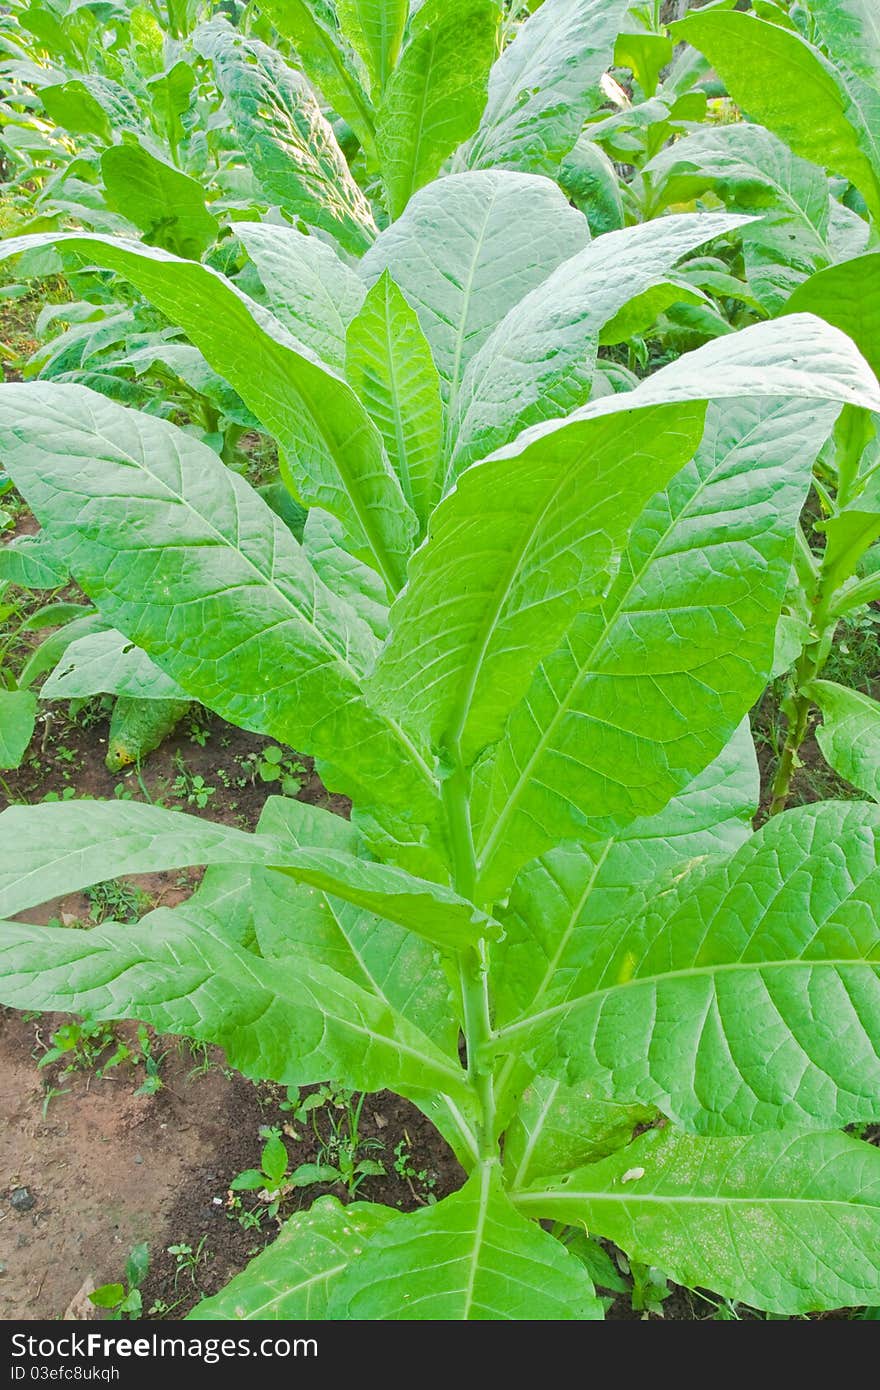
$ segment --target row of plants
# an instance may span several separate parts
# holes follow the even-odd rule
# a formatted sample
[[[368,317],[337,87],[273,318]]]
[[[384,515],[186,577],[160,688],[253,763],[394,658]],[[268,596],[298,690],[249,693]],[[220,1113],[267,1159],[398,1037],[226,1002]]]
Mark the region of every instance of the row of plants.
[[[19,225],[0,247],[21,285],[59,274],[71,293],[42,318],[53,336],[0,391],[0,463],[43,529],[3,547],[0,573],[15,593],[76,582],[90,606],[38,619],[57,629],[3,694],[3,757],[11,764],[27,747],[40,694],[152,702],[163,718],[193,702],[314,759],[326,788],[351,800],[350,821],[290,797],[269,797],[255,834],[136,801],[11,806],[0,821],[15,854],[0,869],[0,1000],[15,1007],[127,1018],[221,1046],[244,1075],[297,1088],[333,1080],[352,1092],[395,1090],[429,1117],[468,1175],[461,1191],[414,1212],[326,1197],[286,1220],[275,1243],[193,1316],[343,1319],[598,1319],[602,1237],[678,1281],[781,1315],[880,1302],[880,1152],[862,1136],[878,1115],[880,1016],[880,705],[827,675],[836,632],[879,598],[880,37],[871,0],[755,1],[749,14],[722,0],[668,24],[662,7],[617,0],[543,0],[542,5],[386,0],[155,7],[34,0],[6,21],[5,135]],[[199,890],[182,906],[76,933],[12,920],[26,909],[99,879],[207,863]],[[753,829],[761,788],[747,715],[772,680],[785,682],[786,731],[764,825]],[[820,749],[852,797],[786,809],[802,745],[818,709]]]

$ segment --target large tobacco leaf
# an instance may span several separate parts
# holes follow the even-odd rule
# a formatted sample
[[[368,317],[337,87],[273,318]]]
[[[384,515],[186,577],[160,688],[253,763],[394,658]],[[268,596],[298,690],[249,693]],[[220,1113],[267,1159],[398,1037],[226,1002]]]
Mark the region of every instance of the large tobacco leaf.
[[[667,1275],[684,1285],[710,1287],[726,1297],[788,1316],[817,1309],[875,1303],[880,1295],[880,1157],[876,1147],[842,1134],[765,1133],[751,1138],[707,1139],[655,1129],[608,1158],[540,1181],[516,1198],[517,1208],[525,1214],[578,1224],[613,1240],[645,1264],[661,1263]]]
[[[547,0],[528,16],[491,70],[486,108],[469,150],[470,167],[498,166],[553,174],[563,156],[573,147],[595,95],[602,75],[611,62],[615,40],[629,8],[629,0]]]

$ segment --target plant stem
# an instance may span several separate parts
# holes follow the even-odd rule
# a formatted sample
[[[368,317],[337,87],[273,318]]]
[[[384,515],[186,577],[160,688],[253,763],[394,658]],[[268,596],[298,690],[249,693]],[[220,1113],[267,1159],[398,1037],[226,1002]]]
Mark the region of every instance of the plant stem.
[[[477,1141],[480,1162],[497,1161],[498,1151],[495,1135],[495,1097],[493,1068],[480,1060],[492,1035],[491,1008],[488,983],[488,954],[486,941],[482,938],[476,946],[469,946],[459,954],[459,971],[469,1078],[477,1096],[481,1112]],[[449,836],[455,890],[464,898],[473,901],[476,888],[476,866],[469,810],[469,776],[456,751],[452,769],[443,780],[442,792]]]

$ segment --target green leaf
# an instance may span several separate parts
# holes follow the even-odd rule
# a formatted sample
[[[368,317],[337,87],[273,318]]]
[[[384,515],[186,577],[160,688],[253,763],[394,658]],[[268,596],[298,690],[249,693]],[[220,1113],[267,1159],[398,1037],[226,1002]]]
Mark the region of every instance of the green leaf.
[[[152,662],[146,654],[117,631],[110,629],[79,638],[70,643],[63,656],[42,686],[40,694],[42,699],[67,699],[88,697],[101,692],[144,699],[179,700],[188,698],[179,685]]]
[[[825,802],[792,810],[772,819],[728,861],[706,861],[647,903],[644,910],[610,926],[566,1002],[549,1007],[501,1030],[498,1050],[534,1050],[537,1068],[588,1079],[592,1095],[656,1105],[680,1127],[709,1135],[742,1134],[791,1125],[822,1130],[875,1117],[880,1066],[875,1044],[880,1017],[880,810],[871,804]]]
[[[810,0],[809,11],[833,60],[841,62],[865,80],[880,88],[880,14],[873,0]]]
[[[747,277],[759,301],[774,314],[801,280],[834,259],[831,247],[830,203],[828,181],[821,169],[793,154],[772,132],[758,125],[739,122],[729,125],[699,128],[657,154],[642,171],[666,205],[689,201],[711,189],[732,211],[755,214],[758,219],[742,228]]]
[[[325,119],[304,76],[286,64],[273,49],[234,30],[225,20],[214,20],[199,28],[194,40],[200,52],[212,61],[215,78],[238,144],[255,179],[267,198],[287,213],[333,234],[347,250],[358,255],[372,243],[376,230],[370,208],[352,176],[329,123]]]
[[[150,152],[140,143],[127,142],[108,147],[101,159],[101,171],[109,207],[130,219],[143,232],[147,243],[161,246],[180,256],[197,260],[216,238],[219,225],[216,218],[206,208],[203,188],[198,182]]]
[[[560,647],[539,666],[522,704],[513,712],[497,752],[477,766],[474,800],[478,863],[488,897],[504,890],[520,863],[567,839],[581,839],[588,819],[604,814],[611,832],[639,816],[653,814],[716,756],[762,688],[772,662],[775,629],[788,576],[795,526],[810,478],[810,464],[829,433],[837,410],[822,400],[875,399],[878,387],[846,339],[817,340],[818,321],[806,318],[793,338],[789,320],[759,325],[706,346],[655,374],[627,397],[630,403],[730,395],[731,403],[710,408],[702,445],[693,462],[648,507],[633,532],[620,574],[600,610],[578,616]],[[504,454],[526,450],[534,457],[558,457],[559,436],[604,407],[602,399],[558,425],[537,426]]]
[[[583,1225],[619,1244],[633,1260],[661,1266],[668,1277],[688,1287],[705,1286],[729,1298],[780,1314],[795,1315],[815,1310],[876,1302],[880,1288],[880,1152],[871,1145],[842,1134],[762,1134],[752,1138],[704,1139],[665,1130],[653,1130],[611,1157],[535,1186],[535,1190],[517,1196],[517,1207],[527,1214]]]
[[[291,972],[224,941],[206,913],[199,923],[169,909],[156,909],[146,927],[105,924],[86,932],[8,922],[0,924],[0,1001],[17,1007],[87,1014],[95,1020],[135,1017],[161,1031],[181,1034],[223,1047],[228,1063],[253,1079],[271,1079],[282,1085],[311,1085],[332,1076],[351,1089],[371,1091],[390,1088],[422,1105],[440,1091],[467,1116],[472,1110],[471,1092],[456,1056],[446,1056],[408,1021],[335,972],[304,958]]]
[[[520,871],[512,886],[509,904],[501,914],[506,936],[492,947],[492,966],[498,1023],[568,997],[609,925],[642,908],[646,898],[665,878],[704,856],[733,853],[751,836],[751,820],[758,807],[760,775],[747,718],[717,758],[657,814],[635,820],[615,835],[602,835],[601,822],[588,823],[582,843],[555,848]],[[505,1077],[497,1083],[503,1092]]]
[[[615,44],[613,57],[615,66],[628,67],[636,78],[646,99],[653,97],[656,91],[661,70],[670,63],[673,55],[673,44],[667,35],[643,31],[619,33]]]
[[[880,253],[873,252],[821,270],[796,289],[785,305],[785,313],[811,312],[839,328],[853,339],[876,374],[880,374]]]
[[[500,166],[553,174],[562,156],[572,147],[595,100],[600,78],[611,62],[615,39],[629,8],[629,0],[547,0],[527,18],[492,69],[486,110],[469,152],[470,167]]]
[[[289,876],[273,870],[252,870],[252,902],[260,951],[264,958],[285,961],[305,955],[345,976],[402,1014],[451,1053],[457,1047],[458,1023],[450,1003],[449,985],[431,947],[417,935],[357,905],[326,892],[292,882]],[[300,850],[320,846],[355,856],[364,855],[363,842],[354,825],[338,816],[288,798],[270,797],[265,804],[258,826],[259,832],[290,848],[292,860]]]
[[[366,1243],[363,1255],[352,1262],[336,1286],[330,1304],[330,1317],[336,1320],[578,1320],[602,1318],[602,1310],[584,1268],[550,1235],[518,1216],[503,1191],[498,1168],[482,1166],[459,1192],[435,1205],[393,1219]]]
[[[0,546],[0,583],[9,582],[30,589],[51,589],[63,585],[68,577],[67,570],[55,553],[50,539],[43,532],[35,536],[25,535],[18,536]]]
[[[330,106],[345,120],[367,151],[373,151],[373,113],[371,104],[347,58],[338,32],[315,11],[310,0],[261,0],[260,8],[271,20],[274,27],[294,44],[307,77],[321,92]]]
[[[272,1136],[263,1147],[261,1159],[262,1170],[269,1182],[268,1186],[277,1187],[283,1179],[287,1171],[289,1159],[286,1147],[281,1137]]]
[[[686,39],[709,58],[737,105],[784,140],[798,155],[849,179],[862,193],[874,217],[880,217],[880,160],[876,144],[876,111],[861,112],[865,94],[845,84],[840,73],[800,35],[750,15],[714,10],[692,14],[672,27],[674,36]],[[880,110],[880,95],[874,94]],[[780,81],[780,72],[789,75]]]
[[[272,316],[209,267],[175,258],[160,250],[104,238],[49,233],[0,242],[0,258],[49,244],[69,245],[98,264],[124,275],[158,308],[182,328],[218,374],[225,378],[278,442],[299,497],[305,504],[321,506],[341,517],[354,553],[379,569],[392,593],[399,589],[416,524],[402,496],[398,482],[382,455],[381,438],[354,393],[336,374],[321,363]]]
[[[880,704],[863,693],[826,680],[815,680],[804,687],[804,692],[818,705],[824,719],[815,732],[817,741],[829,765],[843,777],[875,800],[880,802]]]
[[[90,1302],[97,1307],[114,1308],[125,1298],[125,1290],[123,1285],[119,1283],[110,1283],[101,1286],[88,1295]]]
[[[504,1166],[509,1188],[518,1189],[542,1177],[568,1171],[587,1161],[594,1162],[630,1143],[636,1126],[655,1120],[656,1112],[650,1108],[592,1099],[585,1084],[570,1087],[549,1077],[535,1077],[524,1090],[515,1115],[504,1136]]]
[[[37,697],[29,690],[0,690],[0,768],[13,769],[18,767],[26,752],[33,735],[37,708]]]
[[[257,269],[273,312],[298,340],[329,365],[340,370],[344,368],[346,329],[359,310],[364,297],[364,288],[359,278],[327,243],[291,228],[259,223],[235,222],[234,230]]]
[[[627,394],[605,398],[589,417],[557,424],[550,447],[529,444],[529,436],[465,472],[432,516],[429,541],[413,556],[407,587],[391,613],[391,635],[368,686],[372,698],[407,729],[426,729],[438,749],[458,750],[466,766],[501,734],[506,717],[524,694],[536,665],[558,643],[577,611],[597,602],[610,579],[615,555],[645,503],[694,453],[702,432],[703,406],[672,405],[637,411]]]
[[[298,843],[294,847],[267,836],[251,835],[192,816],[141,803],[95,802],[83,818],[80,807],[66,803],[10,807],[0,815],[0,824],[23,845],[14,867],[0,872],[0,915],[14,914],[60,894],[123,873],[147,872],[158,867],[180,867],[196,863],[246,863],[277,868],[294,879],[411,929],[436,944],[459,947],[499,933],[498,923],[445,886],[415,877],[400,869],[335,849],[316,848]],[[304,818],[308,827],[315,819],[295,810],[303,804],[291,801],[287,828]]]
[[[391,1208],[360,1202],[343,1206],[334,1198],[326,1195],[315,1202],[309,1210],[298,1212],[283,1224],[280,1235],[219,1293],[199,1303],[188,1315],[189,1320],[325,1320],[331,1292],[350,1261],[363,1250],[364,1243],[395,1214]]]
[[[336,9],[340,29],[364,63],[369,77],[372,97],[377,100],[398,62],[409,10],[408,0],[337,0]]]
[[[305,1163],[298,1166],[290,1176],[289,1181],[290,1186],[294,1188],[306,1187],[321,1183],[330,1183],[338,1181],[340,1176],[337,1169],[326,1164]]]
[[[58,896],[122,874],[147,872],[167,868],[181,868],[193,864],[266,862],[266,842],[240,830],[145,803],[123,802],[89,802],[87,816],[81,804],[52,803],[33,806],[11,805],[0,816],[6,843],[16,844],[16,856],[0,867],[0,916],[10,916]]]
[[[346,345],[346,376],[382,434],[387,454],[400,482],[405,499],[416,514],[423,534],[440,493],[443,438],[442,407],[439,378],[429,346],[417,317],[386,269],[370,290],[358,314],[349,322]]]
[[[330,760],[329,784],[404,820],[410,838],[420,813],[431,819],[436,796],[430,771],[409,741],[366,705],[358,678],[373,658],[375,640],[367,627],[319,581],[284,523],[211,449],[162,420],[117,405],[81,387],[40,384],[0,386],[0,441],[6,467],[35,513],[46,521],[58,550],[109,622],[138,645],[191,696],[242,726]]]
[[[146,1276],[149,1266],[149,1248],[146,1242],[133,1245],[126,1262],[125,1271],[126,1281],[131,1289],[137,1289]]]
[[[345,549],[343,529],[337,518],[317,507],[309,510],[303,530],[302,548],[318,576],[336,596],[350,606],[361,620],[365,622],[380,642],[384,641],[388,630],[388,608],[386,590],[381,578],[371,568],[355,558]]]
[[[378,159],[392,219],[400,216],[413,193],[436,177],[447,157],[475,131],[485,104],[489,72],[495,57],[499,11],[497,0],[425,0],[413,17],[408,41],[397,66],[385,85],[383,98],[377,110],[375,131]]]
[[[627,302],[668,278],[679,258],[703,243],[745,225],[740,219],[722,215],[668,217],[603,235],[556,269],[544,282],[513,306],[469,363],[461,391],[451,479],[469,463],[510,442],[524,427],[567,414],[588,399],[601,331]]]
[[[229,1185],[231,1191],[258,1191],[267,1185],[263,1174],[261,1170],[251,1169],[237,1174],[232,1180]]]
[[[451,175],[414,195],[401,218],[381,234],[361,263],[364,276],[372,285],[386,267],[416,312],[434,356],[450,415],[454,415],[462,377],[467,364],[508,310],[590,239],[586,218],[570,208],[562,193],[550,181],[502,170]]]

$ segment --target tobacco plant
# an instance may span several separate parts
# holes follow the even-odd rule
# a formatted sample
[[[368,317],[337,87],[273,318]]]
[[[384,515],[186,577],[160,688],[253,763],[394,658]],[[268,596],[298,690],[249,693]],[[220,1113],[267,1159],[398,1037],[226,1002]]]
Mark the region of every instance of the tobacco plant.
[[[843,412],[880,410],[878,381],[847,335],[810,314],[794,314],[722,337],[615,395],[593,374],[600,342],[619,342],[672,291],[677,259],[749,224],[729,215],[672,217],[589,241],[585,222],[548,179],[498,169],[446,177],[420,191],[353,270],[312,237],[263,225],[244,235],[277,298],[275,317],[210,268],[142,245],[74,235],[63,245],[124,276],[182,329],[279,443],[287,486],[308,511],[301,542],[255,491],[193,435],[80,386],[38,382],[0,386],[0,458],[60,556],[115,634],[119,649],[225,717],[313,756],[327,787],[352,799],[351,821],[288,798],[270,798],[254,835],[138,802],[14,806],[2,814],[0,1001],[14,1006],[126,1017],[219,1045],[243,1073],[294,1087],[333,1079],[353,1091],[396,1090],[430,1117],[465,1169],[460,1191],[414,1213],[326,1198],[288,1220],[276,1242],[195,1316],[403,1319],[596,1319],[604,1311],[570,1228],[585,1227],[673,1277],[782,1314],[879,1300],[880,1153],[843,1129],[878,1118],[880,810],[870,803],[828,803],[781,813],[752,835],[758,773],[744,715],[766,684],[811,469]],[[210,866],[198,892],[181,907],[77,933],[14,921],[24,909],[99,879],[196,863]]]

